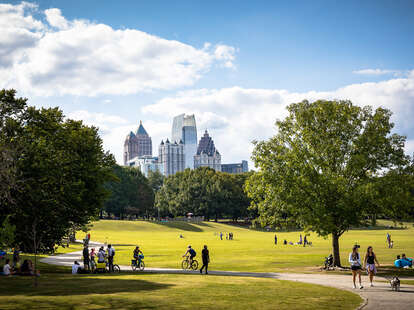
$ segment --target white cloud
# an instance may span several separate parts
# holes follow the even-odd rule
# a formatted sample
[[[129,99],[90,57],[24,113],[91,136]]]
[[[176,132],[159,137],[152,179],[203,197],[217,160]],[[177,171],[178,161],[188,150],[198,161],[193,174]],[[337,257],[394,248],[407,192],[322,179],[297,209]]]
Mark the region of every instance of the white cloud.
[[[393,74],[397,74],[401,71],[396,70],[392,70],[376,69],[361,69],[363,70],[359,70],[353,71],[354,74],[365,75],[382,75]]]
[[[105,132],[112,128],[115,125],[127,125],[129,121],[119,116],[113,115],[109,115],[102,113],[93,113],[86,110],[77,110],[68,114],[67,117],[71,119],[77,120],[81,120],[87,125],[91,125],[95,126],[99,128],[101,132]]]
[[[114,29],[108,25],[94,23],[84,20],[66,20],[59,9],[53,8],[35,14],[47,17],[45,22],[34,17],[35,5],[26,3],[19,5],[0,4],[0,34],[2,38],[0,46],[0,87],[12,87],[30,94],[43,96],[56,95],[75,95],[92,96],[104,94],[130,94],[161,89],[166,90],[192,85],[216,63],[229,67],[233,66],[235,49],[225,45],[217,45],[213,50],[210,44],[206,44],[201,49],[173,40],[168,40],[134,29]]]
[[[250,158],[253,147],[251,141],[255,139],[266,139],[272,136],[275,132],[274,124],[276,119],[282,119],[287,115],[286,108],[288,104],[306,99],[313,101],[319,99],[349,99],[358,105],[370,105],[375,108],[381,106],[391,109],[394,113],[393,120],[399,133],[407,135],[410,140],[414,138],[408,133],[414,133],[414,125],[412,121],[414,117],[414,75],[410,78],[393,79],[375,83],[352,84],[333,91],[323,92],[313,91],[302,93],[293,93],[285,90],[273,89],[248,89],[237,87],[218,89],[203,89],[181,92],[175,96],[163,98],[156,103],[144,107],[143,111],[149,119],[155,116],[162,117],[164,122],[171,122],[172,117],[180,113],[196,114],[199,136],[204,129],[208,129],[212,136],[218,149],[221,153],[223,162],[232,162]],[[407,151],[413,151],[413,139],[407,142]]]
[[[53,27],[55,27],[59,29],[64,29],[62,30],[69,28],[69,24],[67,20],[62,16],[61,11],[61,10],[56,8],[46,9],[45,12],[46,18],[49,24]]]
[[[223,61],[222,66],[229,68],[234,68],[234,64],[235,56],[237,50],[234,47],[226,45],[220,44],[216,46],[214,52],[216,59]]]

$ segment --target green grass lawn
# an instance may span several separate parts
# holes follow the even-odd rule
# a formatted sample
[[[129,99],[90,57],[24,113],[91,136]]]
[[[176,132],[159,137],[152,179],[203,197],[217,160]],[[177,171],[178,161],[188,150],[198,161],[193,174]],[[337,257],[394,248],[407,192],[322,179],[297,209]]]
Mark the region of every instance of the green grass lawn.
[[[181,309],[355,309],[362,301],[359,296],[350,292],[315,285],[271,279],[255,279],[251,278],[187,275],[134,274],[122,273],[118,275],[111,274],[101,275],[73,275],[60,273],[43,274],[39,279],[38,288],[33,288],[33,279],[26,277],[0,277],[0,309],[43,309],[48,308],[71,309]]]
[[[141,221],[113,221],[103,220],[95,223],[91,232],[91,240],[112,243],[117,251],[115,259],[118,264],[129,265],[135,245],[140,245],[145,255],[145,262],[147,267],[161,267],[180,268],[181,258],[188,245],[192,245],[198,253],[197,257],[200,261],[202,245],[207,244],[210,250],[211,262],[211,270],[252,271],[310,271],[321,265],[325,256],[331,253],[331,240],[318,237],[314,234],[310,235],[309,240],[313,242],[313,247],[305,247],[297,245],[282,245],[283,240],[298,242],[300,232],[276,232],[278,239],[278,245],[274,245],[274,232],[264,232],[220,223],[208,222],[197,224],[191,224],[183,222],[158,223]],[[392,264],[397,254],[405,253],[409,256],[414,256],[414,229],[412,223],[407,223],[408,229],[378,229],[352,230],[344,234],[340,240],[342,264],[346,266],[349,253],[355,243],[361,244],[361,253],[366,251],[367,246],[372,245],[381,264]],[[219,232],[234,232],[234,240],[219,240]],[[387,249],[385,241],[388,230],[394,241],[394,249]],[[76,236],[80,239],[84,237],[84,233],[80,233]],[[414,276],[414,272],[411,270],[407,273]],[[181,233],[185,238],[179,238]]]

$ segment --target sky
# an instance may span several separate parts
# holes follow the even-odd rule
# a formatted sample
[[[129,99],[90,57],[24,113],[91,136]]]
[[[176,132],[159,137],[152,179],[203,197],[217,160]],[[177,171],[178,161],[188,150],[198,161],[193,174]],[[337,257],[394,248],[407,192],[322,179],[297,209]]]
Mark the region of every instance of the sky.
[[[153,154],[157,156],[160,140],[171,136],[172,117],[181,113],[195,114],[199,138],[207,128],[222,156],[222,163],[239,162],[250,158],[253,147],[252,141],[267,139],[276,133],[275,121],[286,116],[286,105],[306,99],[348,99],[361,106],[385,107],[392,110],[396,133],[407,135],[406,152],[413,154],[414,148],[414,1],[409,1],[200,1],[137,1],[51,1],[24,2],[0,0],[0,88],[13,88],[32,105],[46,107],[59,106],[67,117],[82,120],[87,124],[99,127],[105,150],[111,151],[121,165],[124,139],[131,130],[136,131],[140,119],[153,141]]]

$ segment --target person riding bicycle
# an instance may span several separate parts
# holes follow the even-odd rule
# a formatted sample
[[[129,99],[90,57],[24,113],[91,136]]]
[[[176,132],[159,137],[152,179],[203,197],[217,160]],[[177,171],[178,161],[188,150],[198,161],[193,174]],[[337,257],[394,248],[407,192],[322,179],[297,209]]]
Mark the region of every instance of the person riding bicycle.
[[[143,255],[143,252],[141,251],[139,246],[136,246],[136,247],[133,252],[133,256],[134,258],[137,262],[138,264],[141,260],[141,255]]]
[[[192,265],[194,257],[196,256],[196,251],[190,246],[192,245],[189,245],[186,252],[183,256],[184,257],[186,257],[188,254],[189,256],[190,267]]]

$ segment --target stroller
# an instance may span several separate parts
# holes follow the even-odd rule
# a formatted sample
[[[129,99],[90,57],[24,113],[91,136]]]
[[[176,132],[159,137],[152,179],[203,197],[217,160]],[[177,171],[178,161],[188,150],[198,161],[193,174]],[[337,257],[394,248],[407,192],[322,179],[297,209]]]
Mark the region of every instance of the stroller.
[[[331,254],[327,257],[325,257],[324,266],[324,270],[328,270],[333,269],[334,265],[334,259],[332,254]]]

